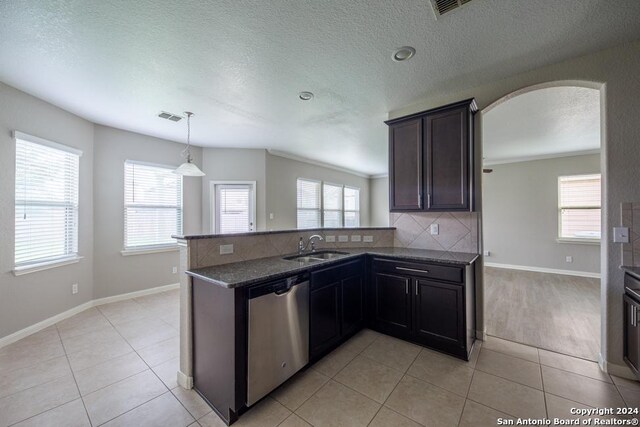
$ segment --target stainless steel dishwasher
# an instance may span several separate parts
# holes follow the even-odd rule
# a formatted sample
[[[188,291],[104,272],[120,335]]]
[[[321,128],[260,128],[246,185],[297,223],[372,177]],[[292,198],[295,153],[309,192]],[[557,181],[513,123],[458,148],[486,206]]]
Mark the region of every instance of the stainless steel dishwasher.
[[[309,284],[308,273],[276,281],[249,289],[248,316],[248,360],[247,383],[247,406],[251,406],[289,378],[308,363],[309,337]]]

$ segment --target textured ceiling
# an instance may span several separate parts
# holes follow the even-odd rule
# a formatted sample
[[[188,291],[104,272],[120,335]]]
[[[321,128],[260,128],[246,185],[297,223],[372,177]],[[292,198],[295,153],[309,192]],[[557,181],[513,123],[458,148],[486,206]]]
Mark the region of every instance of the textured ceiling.
[[[550,157],[571,153],[600,150],[600,92],[595,89],[572,87],[554,87],[531,91],[514,97],[496,106],[484,114],[482,126],[483,136],[483,155],[485,164],[504,163],[508,161]]]
[[[477,85],[523,71],[640,38],[640,0],[617,0],[613,8],[611,0],[519,0],[476,0],[436,20],[428,0],[273,0],[227,0],[213,1],[191,0],[40,0],[32,2],[5,0],[0,1],[0,80],[95,122],[173,140],[184,140],[186,122],[173,123],[155,117],[161,109],[171,112],[194,111],[193,141],[202,146],[270,148],[372,174],[383,173],[387,170],[386,127],[382,122],[390,112],[431,94]],[[413,45],[418,54],[408,63],[394,63],[389,57],[396,46]],[[306,104],[297,98],[299,90],[314,91],[316,98]]]

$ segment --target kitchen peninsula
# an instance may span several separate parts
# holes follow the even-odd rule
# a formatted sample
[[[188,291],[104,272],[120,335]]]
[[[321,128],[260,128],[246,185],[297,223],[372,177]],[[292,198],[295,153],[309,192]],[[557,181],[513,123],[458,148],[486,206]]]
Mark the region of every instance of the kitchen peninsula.
[[[234,422],[238,416],[296,372],[314,363],[365,327],[467,360],[475,340],[475,254],[393,247],[393,227],[343,230],[313,230],[259,233],[243,236],[183,236],[179,238],[186,272],[182,295],[182,309],[189,312],[183,335],[183,348],[190,348],[181,361],[181,374],[192,373],[193,386],[228,424]],[[306,242],[317,232],[324,238],[313,252],[295,253],[300,237]],[[239,249],[235,259],[227,264],[221,261],[220,246],[232,244]],[[331,234],[347,235],[335,243],[325,242]]]

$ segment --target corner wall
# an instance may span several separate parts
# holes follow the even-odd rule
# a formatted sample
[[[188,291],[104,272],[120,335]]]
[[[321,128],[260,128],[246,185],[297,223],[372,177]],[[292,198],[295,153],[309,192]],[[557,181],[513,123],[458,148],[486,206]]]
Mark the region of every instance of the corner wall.
[[[483,209],[484,251],[491,251],[490,257],[484,256],[485,262],[531,267],[593,273],[600,273],[600,244],[558,243],[558,176],[600,173],[600,156],[596,154],[487,166],[494,171],[483,176]],[[566,256],[573,256],[573,263],[565,263]]]
[[[178,167],[182,160],[181,153],[184,148],[183,144],[95,124],[94,207],[95,242],[94,249],[95,256],[94,269],[94,298],[102,298],[180,282],[177,274],[172,273],[172,267],[179,267],[179,253],[177,249],[169,252],[142,254],[127,256],[122,255],[124,236],[124,161],[135,160]],[[201,195],[202,179],[198,177],[183,177],[183,226],[184,234],[199,233],[201,224]],[[202,148],[192,146],[192,153],[195,163],[201,164]]]
[[[0,338],[32,325],[38,322],[91,300],[94,292],[93,283],[94,240],[93,225],[93,192],[94,128],[92,123],[0,82]],[[82,150],[79,169],[79,230],[78,250],[83,259],[76,263],[15,277],[12,272],[14,265],[15,219],[15,142],[12,136],[14,129]],[[71,289],[73,283],[79,284],[79,292],[72,296]]]
[[[370,225],[370,179],[353,174],[332,169],[313,164],[286,158],[266,153],[267,202],[266,207],[266,214],[268,219],[272,212],[274,218],[267,220],[267,230],[288,230],[297,228],[297,178],[305,178],[360,188],[360,227],[366,227]]]
[[[388,177],[370,178],[370,193],[371,197],[370,210],[370,225],[373,227],[384,227],[389,226],[389,181]]]

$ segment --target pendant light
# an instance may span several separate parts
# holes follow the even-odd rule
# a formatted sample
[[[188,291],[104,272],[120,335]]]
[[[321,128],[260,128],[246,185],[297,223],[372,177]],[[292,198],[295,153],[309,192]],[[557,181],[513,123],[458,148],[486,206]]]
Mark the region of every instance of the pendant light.
[[[188,129],[187,138],[187,145],[185,149],[182,154],[186,161],[177,168],[174,172],[179,175],[188,176],[203,176],[205,175],[192,161],[190,150],[190,119],[194,114],[191,112],[185,112],[187,119],[187,125]]]

